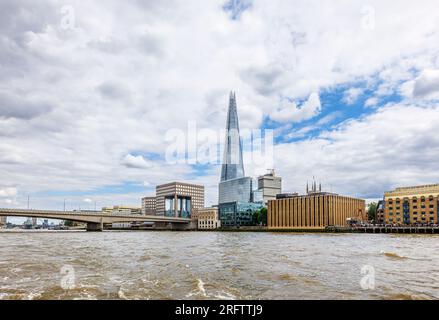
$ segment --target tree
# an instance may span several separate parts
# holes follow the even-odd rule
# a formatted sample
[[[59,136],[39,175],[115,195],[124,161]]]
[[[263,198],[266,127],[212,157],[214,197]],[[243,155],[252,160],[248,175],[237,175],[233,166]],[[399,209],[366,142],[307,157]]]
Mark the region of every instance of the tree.
[[[262,208],[260,211],[260,221],[262,224],[262,225],[266,226],[267,224],[267,215],[268,211],[267,208]]]
[[[378,205],[376,202],[372,202],[374,203],[369,204],[368,211],[368,219],[372,221],[376,221],[376,217]]]
[[[267,225],[267,208],[262,208],[258,210],[254,212],[253,213],[253,224],[256,225]]]
[[[73,221],[66,221],[68,220],[64,221],[64,225],[67,227],[73,227],[74,225]]]

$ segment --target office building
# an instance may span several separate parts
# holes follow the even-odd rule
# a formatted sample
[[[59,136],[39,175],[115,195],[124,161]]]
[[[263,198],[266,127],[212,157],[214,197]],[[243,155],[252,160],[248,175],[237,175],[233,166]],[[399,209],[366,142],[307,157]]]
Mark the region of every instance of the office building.
[[[244,177],[225,181],[219,184],[219,204],[234,202],[251,202],[252,198],[253,183],[253,179],[250,177]]]
[[[146,197],[142,198],[142,213],[146,215],[155,215],[156,213],[156,197],[154,196],[152,197]]]
[[[226,127],[226,133],[224,149],[224,155],[221,173],[221,182],[234,179],[245,177],[242,149],[242,141],[240,135],[239,122],[237,110],[236,94],[232,92],[230,96]]]
[[[245,202],[247,203],[235,202],[219,204],[219,214],[222,227],[230,227],[251,226],[255,225],[253,218],[254,213],[258,210],[263,208],[263,203],[253,203]]]
[[[386,224],[401,225],[405,225],[420,224],[424,225],[429,224],[438,224],[439,206],[438,207],[439,188],[439,184],[433,184],[431,185],[426,185],[407,187],[397,188],[393,191],[385,192],[384,197],[384,219]]]
[[[268,228],[275,230],[323,230],[329,226],[345,226],[354,221],[367,221],[365,206],[365,200],[342,196],[335,194],[314,192],[306,195],[289,198],[269,201],[268,208]]]
[[[263,197],[263,202],[267,204],[269,200],[275,200],[277,195],[281,193],[282,191],[282,178],[275,175],[275,171],[271,170],[268,174],[258,177],[258,191],[262,191]]]
[[[232,92],[230,96],[226,127],[226,133],[224,149],[224,155],[221,172],[221,177],[219,185],[219,204],[234,202],[249,202],[252,200],[253,182],[251,177],[245,177],[242,149],[242,143],[240,135],[239,122],[237,110],[236,94]]]
[[[115,206],[111,207],[106,207],[102,208],[102,212],[104,213],[111,214],[119,215],[118,214],[122,215],[126,215],[137,214],[138,215],[142,213],[141,210],[141,208],[133,206]]]
[[[196,213],[198,229],[201,230],[214,230],[220,228],[221,224],[219,218],[218,212],[218,208],[211,207],[213,208],[209,208],[195,209]]]
[[[173,183],[164,184],[156,187],[156,214],[164,216],[190,218],[193,210],[194,209],[204,208],[204,187],[205,186],[178,182],[171,182]]]

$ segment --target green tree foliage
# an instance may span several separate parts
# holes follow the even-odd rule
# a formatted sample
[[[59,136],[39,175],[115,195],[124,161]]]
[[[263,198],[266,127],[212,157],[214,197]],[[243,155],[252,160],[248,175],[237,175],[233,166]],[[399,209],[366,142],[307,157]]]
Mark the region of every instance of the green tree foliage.
[[[370,204],[368,208],[368,216],[369,220],[376,220],[376,217],[378,205],[376,202],[374,202]]]
[[[263,208],[259,210],[258,210],[253,213],[253,221],[254,225],[262,225],[266,226],[267,224],[267,208]]]
[[[68,220],[64,221],[64,225],[67,227],[73,227],[74,225],[73,221],[66,221]]]

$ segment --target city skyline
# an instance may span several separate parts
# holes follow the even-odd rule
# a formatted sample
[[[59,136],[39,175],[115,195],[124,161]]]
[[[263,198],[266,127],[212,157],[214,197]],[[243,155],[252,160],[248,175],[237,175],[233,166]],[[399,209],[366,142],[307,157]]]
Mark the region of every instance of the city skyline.
[[[439,54],[434,45],[439,39],[435,2],[426,0],[422,6],[407,2],[400,8],[391,8],[396,17],[382,17],[381,12],[388,12],[390,4],[372,0],[367,7],[361,2],[329,8],[318,3],[298,1],[293,5],[276,1],[271,5],[258,1],[224,1],[175,3],[171,13],[165,3],[145,4],[130,2],[123,7],[114,0],[103,8],[97,3],[73,1],[69,7],[54,2],[4,1],[1,5],[2,76],[0,94],[0,175],[0,207],[26,207],[30,195],[30,207],[62,209],[65,199],[69,209],[101,207],[120,204],[140,206],[140,198],[151,193],[155,185],[176,180],[206,185],[206,205],[217,203],[217,185],[222,165],[169,165],[165,161],[166,131],[175,128],[186,130],[188,121],[195,121],[199,128],[223,129],[227,111],[227,94],[233,89],[239,98],[241,128],[273,129],[275,133],[274,166],[278,174],[285,178],[284,192],[302,192],[311,174],[338,193],[369,199],[381,198],[384,192],[398,186],[436,183],[438,139],[432,134],[439,119]],[[253,167],[247,165],[244,151],[244,163],[249,176],[258,176]],[[194,6],[202,6],[203,15],[193,15]],[[101,17],[107,23],[105,28],[93,23]],[[415,25],[405,22],[421,19],[426,23]]]

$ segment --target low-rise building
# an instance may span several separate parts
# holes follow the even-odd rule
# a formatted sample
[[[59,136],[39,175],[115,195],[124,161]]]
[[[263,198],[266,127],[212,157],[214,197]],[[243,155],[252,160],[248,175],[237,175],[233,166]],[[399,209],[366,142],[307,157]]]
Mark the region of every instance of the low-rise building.
[[[142,198],[142,213],[146,215],[155,215],[156,213],[156,197],[154,196],[148,196],[150,197],[146,197]]]
[[[263,203],[234,202],[229,203],[219,204],[219,216],[221,223],[221,227],[230,227],[251,226],[255,225],[253,218],[254,213],[258,210],[260,210],[264,207]]]
[[[399,225],[415,225],[420,224],[425,225],[438,223],[439,209],[438,201],[439,197],[439,184],[433,184],[431,185],[426,185],[396,188],[394,191],[385,192],[384,197],[384,218],[386,224]]]
[[[323,230],[329,226],[347,226],[351,223],[357,221],[367,221],[367,216],[365,208],[365,200],[342,196],[336,194],[321,192],[310,192],[306,195],[289,198],[269,201],[268,210],[268,228],[279,230]]]
[[[111,214],[141,214],[141,208],[133,206],[114,206],[112,207],[106,207],[102,208],[102,212],[104,213]]]
[[[382,200],[380,201],[379,201],[377,205],[376,220],[375,222],[378,224],[384,224],[385,222],[385,216],[384,205],[384,201]]]
[[[218,210],[218,208],[213,207],[211,208],[207,208],[197,209],[196,212],[196,216],[198,228],[200,230],[213,230],[217,229],[221,227],[221,223],[219,219]]]

